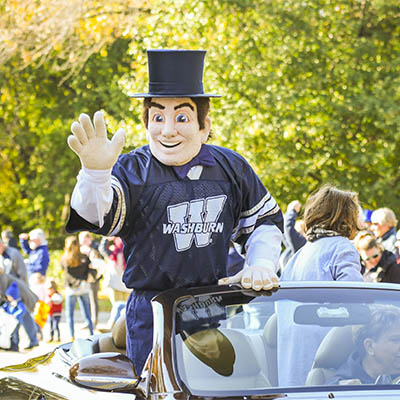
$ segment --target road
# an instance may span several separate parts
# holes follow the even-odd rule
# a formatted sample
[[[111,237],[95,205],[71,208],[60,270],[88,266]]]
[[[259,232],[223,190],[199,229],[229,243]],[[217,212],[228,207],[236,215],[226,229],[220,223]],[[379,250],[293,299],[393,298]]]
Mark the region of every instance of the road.
[[[0,349],[0,367],[21,363],[32,357],[41,355],[51,351],[61,343],[59,342],[53,342],[49,343],[47,342],[50,336],[48,322],[43,329],[44,339],[40,341],[38,346],[30,350],[25,350],[23,349],[29,345],[29,340],[22,326],[20,329],[20,342],[19,346],[20,350],[19,352],[8,351]],[[79,310],[75,310],[74,316],[75,324],[75,338],[85,338],[89,336],[89,330],[85,327],[85,323]],[[66,321],[64,312],[63,312],[60,324],[61,340],[62,344],[70,340],[69,330]],[[108,312],[99,312],[99,321],[98,328],[104,327],[107,321],[109,314]],[[96,328],[95,333],[101,333]]]

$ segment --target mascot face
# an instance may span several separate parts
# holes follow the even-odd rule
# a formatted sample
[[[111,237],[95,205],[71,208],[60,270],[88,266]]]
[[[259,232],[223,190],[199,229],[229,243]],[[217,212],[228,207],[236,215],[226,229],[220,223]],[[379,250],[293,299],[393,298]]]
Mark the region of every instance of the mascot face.
[[[146,135],[148,140],[151,152],[161,163],[171,166],[177,166],[186,164],[199,153],[202,144],[206,142],[211,128],[211,122],[208,116],[206,117],[204,129],[200,130],[197,115],[197,110],[195,105],[190,98],[153,98],[150,106],[147,133]]]

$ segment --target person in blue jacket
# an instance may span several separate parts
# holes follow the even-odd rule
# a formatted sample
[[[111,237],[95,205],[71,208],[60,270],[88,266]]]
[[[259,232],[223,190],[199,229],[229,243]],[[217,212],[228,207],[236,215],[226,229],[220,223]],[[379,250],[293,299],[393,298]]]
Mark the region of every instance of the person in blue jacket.
[[[20,297],[18,286],[14,280],[11,284],[6,291],[6,296],[8,301],[3,304],[2,307],[8,314],[13,315],[17,319],[18,323],[15,328],[11,335],[11,346],[10,350],[14,351],[18,351],[19,341],[19,329],[21,322],[22,324],[24,314],[26,313],[26,309],[25,305]]]
[[[218,95],[204,93],[202,79],[205,50],[149,50],[149,92],[133,95],[144,99],[143,119],[149,144],[120,156],[126,133],[119,129],[109,141],[102,112],[95,113],[93,123],[88,115],[83,114],[71,126],[72,135],[68,139],[69,146],[80,158],[82,165],[71,199],[70,217],[66,229],[71,233],[84,230],[107,236],[120,236],[123,242],[126,267],[123,277],[124,284],[133,290],[127,303],[126,313],[127,327],[127,354],[134,363],[139,374],[152,347],[153,321],[150,301],[153,296],[167,289],[217,284],[242,283],[243,287],[266,291],[278,285],[276,273],[281,245],[283,216],[275,200],[243,157],[231,150],[222,147],[206,144],[211,128],[211,120],[208,115],[210,98]],[[233,276],[227,277],[227,256],[231,240],[239,244],[246,258],[244,267]]]
[[[304,217],[307,239],[306,244],[297,251],[287,264],[281,276],[281,281],[362,281],[360,257],[356,248],[352,242],[359,228],[359,212],[358,197],[356,193],[340,189],[330,184],[325,184],[308,198],[305,206]],[[283,386],[300,386],[305,384],[307,373],[311,368],[315,352],[326,333],[326,327],[311,327],[308,332],[302,327],[293,323],[293,317],[296,306],[294,302],[279,304],[280,309],[278,320],[278,352],[279,384]]]
[[[28,233],[23,233],[19,235],[20,243],[22,249],[24,253],[28,255],[27,269],[28,275],[28,279],[32,274],[37,272],[44,276],[45,276],[50,262],[49,253],[47,242],[45,235],[42,229],[37,229],[32,230]]]
[[[299,249],[305,245],[306,241],[305,233],[300,231],[300,229],[296,225],[296,221],[305,223],[303,221],[297,220],[297,218],[301,208],[301,204],[299,200],[294,200],[288,204],[287,209],[284,215],[284,229],[283,242],[285,249],[282,253],[280,259],[280,274],[283,271],[287,263],[290,259]]]

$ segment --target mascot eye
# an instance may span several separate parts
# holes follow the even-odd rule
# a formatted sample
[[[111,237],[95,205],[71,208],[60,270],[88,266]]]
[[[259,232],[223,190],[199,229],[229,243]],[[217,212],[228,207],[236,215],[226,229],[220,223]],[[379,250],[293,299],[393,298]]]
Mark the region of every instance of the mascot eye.
[[[178,114],[176,117],[176,121],[178,122],[182,122],[182,123],[190,121],[189,120],[189,118],[184,114]]]
[[[163,122],[163,120],[164,120],[162,115],[160,114],[155,114],[153,117],[153,121],[158,122]]]

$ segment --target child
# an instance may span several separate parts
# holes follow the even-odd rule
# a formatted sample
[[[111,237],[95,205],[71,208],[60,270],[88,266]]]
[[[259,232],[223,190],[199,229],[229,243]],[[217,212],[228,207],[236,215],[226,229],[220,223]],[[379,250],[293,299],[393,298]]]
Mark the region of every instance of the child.
[[[8,301],[1,306],[8,314],[12,315],[17,319],[18,323],[13,331],[11,335],[11,345],[10,350],[15,351],[19,351],[18,347],[19,343],[19,327],[22,321],[23,316],[26,311],[26,308],[20,297],[18,286],[14,280],[11,284],[6,291],[6,296]]]
[[[50,309],[49,308],[50,328],[50,338],[48,342],[51,342],[55,339],[55,333],[57,337],[56,340],[58,343],[60,340],[60,330],[59,325],[61,317],[63,299],[61,294],[57,291],[57,283],[52,279],[48,284],[46,303],[49,305]]]
[[[34,320],[36,324],[37,333],[38,341],[43,339],[42,327],[43,328],[46,322],[48,314],[49,308],[45,302],[46,294],[46,277],[37,271],[30,276],[29,281],[29,285],[32,291],[38,296],[38,300],[35,306],[33,314]]]

